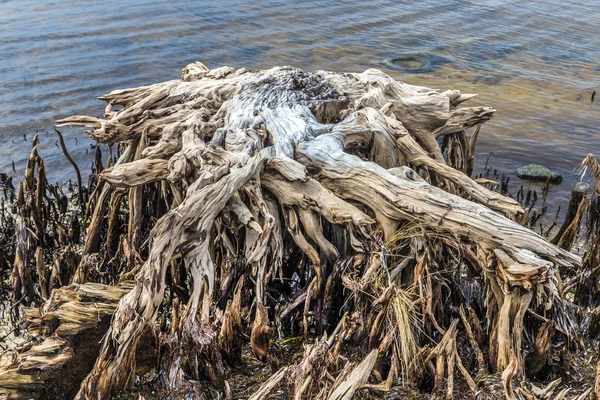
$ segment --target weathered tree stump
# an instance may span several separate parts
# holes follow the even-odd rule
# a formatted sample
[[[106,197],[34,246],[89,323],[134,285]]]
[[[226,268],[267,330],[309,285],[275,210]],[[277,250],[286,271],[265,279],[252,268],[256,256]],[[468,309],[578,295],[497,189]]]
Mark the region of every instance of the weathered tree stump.
[[[248,331],[239,316],[241,306],[253,313],[250,341],[257,356],[266,358],[276,302],[268,290],[275,279],[295,273],[301,277],[302,294],[287,304],[287,315],[302,304],[305,337],[310,319],[323,328],[334,326],[339,316],[335,296],[344,296],[353,321],[338,332],[339,339],[367,340],[374,349],[354,370],[349,363],[333,384],[309,367],[327,354],[340,354],[335,341],[321,343],[299,364],[290,387],[296,395],[322,387],[330,398],[347,398],[366,382],[377,360],[399,367],[391,369],[404,377],[422,370],[417,360],[436,360],[436,390],[442,390],[442,377],[447,376],[447,397],[452,395],[454,366],[467,378],[471,378],[456,353],[457,318],[452,324],[442,307],[439,271],[445,264],[480,275],[490,287],[486,302],[492,330],[489,346],[493,370],[523,372],[522,340],[525,312],[531,307],[556,301],[556,266],[577,267],[582,259],[554,245],[513,220],[524,211],[517,202],[474,182],[464,171],[471,171],[474,137],[470,143],[464,130],[487,122],[495,111],[488,107],[458,107],[473,96],[456,90],[438,91],[399,82],[374,68],[361,73],[305,72],[288,66],[258,71],[225,67],[210,70],[198,62],[183,69],[182,79],[132,89],[118,90],[100,98],[108,103],[104,118],[77,116],[61,120],[58,124],[93,127],[85,133],[104,144],[120,144],[124,150],[115,166],[103,170],[86,242],[86,255],[100,250],[99,231],[108,211],[128,198],[129,215],[127,242],[135,250],[141,245],[140,199],[144,186],[159,183],[171,206],[152,229],[147,257],[136,276],[136,286],[120,301],[94,367],[81,386],[78,399],[103,398],[132,384],[135,350],[144,327],[156,319],[165,295],[167,272],[180,259],[189,282],[189,298],[181,313],[173,306],[172,332],[179,345],[168,368],[174,386],[182,376],[204,374],[214,385],[224,387],[221,369],[223,354],[234,356],[233,332]],[[430,355],[419,358],[417,315],[423,316],[422,325],[444,337]],[[454,148],[450,167],[436,139],[456,135]],[[400,262],[386,249],[395,242],[406,261]],[[262,390],[278,385],[287,370],[282,370]],[[217,300],[228,299],[224,310]],[[115,248],[108,238],[106,248]]]

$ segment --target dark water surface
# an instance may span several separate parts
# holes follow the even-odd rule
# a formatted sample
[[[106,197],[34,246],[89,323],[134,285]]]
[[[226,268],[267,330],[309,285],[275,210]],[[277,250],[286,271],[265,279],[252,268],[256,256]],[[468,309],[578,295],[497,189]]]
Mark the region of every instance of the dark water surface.
[[[478,144],[479,171],[491,151],[494,155],[489,163],[501,173],[512,174],[518,166],[531,162],[543,163],[562,174],[566,179],[549,194],[555,204],[565,206],[571,186],[580,178],[572,171],[589,151],[599,156],[600,101],[590,102],[593,91],[600,91],[600,1],[436,1],[428,0],[416,2],[386,1],[337,2],[333,1],[183,1],[143,0],[134,2],[114,1],[68,1],[13,0],[0,2],[0,170],[20,178],[35,130],[40,130],[41,150],[51,182],[74,176],[71,168],[58,149],[52,129],[54,120],[75,114],[102,115],[105,105],[95,98],[114,89],[143,85],[177,78],[185,64],[199,60],[211,68],[225,65],[255,69],[285,64],[302,68],[357,72],[376,67],[407,83],[480,94],[472,103],[496,107],[497,116],[483,127]],[[81,129],[65,129],[68,146],[81,165],[88,165],[93,152]],[[409,72],[396,71],[390,59],[417,54],[401,63]],[[510,186],[514,193],[520,184],[514,176]],[[12,172],[12,160],[17,164],[17,173]]]

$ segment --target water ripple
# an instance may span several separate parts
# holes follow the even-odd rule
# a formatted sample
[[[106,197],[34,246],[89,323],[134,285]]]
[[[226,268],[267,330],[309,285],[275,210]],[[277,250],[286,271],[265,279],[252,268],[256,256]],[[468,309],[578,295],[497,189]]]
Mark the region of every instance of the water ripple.
[[[600,47],[598,2],[546,0],[538,2],[510,0],[480,2],[459,0],[389,1],[385,0],[332,2],[321,0],[298,2],[270,0],[252,3],[239,0],[224,0],[219,2],[143,0],[131,4],[109,0],[101,2],[56,0],[9,0],[0,3],[0,144],[21,169],[30,150],[22,135],[31,138],[35,130],[51,131],[54,119],[77,113],[102,114],[103,106],[96,97],[112,90],[176,78],[185,64],[199,59],[211,67],[226,65],[263,69],[278,64],[291,64],[302,68],[356,71],[376,67],[410,83],[440,88],[457,88],[481,95],[472,103],[495,106],[499,113],[484,127],[478,143],[479,161],[484,161],[490,151],[494,151],[493,167],[510,174],[517,166],[529,162],[547,163],[566,175],[557,197],[568,197],[570,186],[577,178],[571,171],[588,151],[600,154],[597,128],[600,105],[590,102],[591,92],[599,89]],[[381,62],[414,53],[448,61],[429,71],[395,71]],[[72,173],[61,160],[51,135],[40,136],[51,180]],[[87,144],[79,129],[66,130],[67,142],[73,146],[75,134],[80,138],[73,150],[83,161]],[[11,172],[11,160],[0,160],[0,172]]]

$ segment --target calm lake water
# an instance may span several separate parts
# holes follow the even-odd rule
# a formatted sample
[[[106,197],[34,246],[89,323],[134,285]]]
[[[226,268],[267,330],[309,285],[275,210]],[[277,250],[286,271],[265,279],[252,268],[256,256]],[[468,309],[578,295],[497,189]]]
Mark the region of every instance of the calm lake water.
[[[490,105],[498,110],[495,118],[483,126],[478,143],[478,166],[480,172],[490,152],[495,153],[489,163],[501,174],[515,174],[516,167],[531,162],[543,163],[565,176],[562,184],[552,188],[553,207],[566,205],[571,186],[580,178],[572,171],[589,151],[600,156],[599,132],[600,104],[591,101],[592,92],[600,90],[600,1],[521,1],[371,1],[349,2],[319,1],[183,1],[143,0],[129,3],[121,1],[12,0],[0,2],[0,170],[20,178],[34,133],[40,131],[41,149],[51,181],[63,180],[75,174],[54,143],[53,120],[75,114],[102,115],[105,104],[95,98],[113,90],[178,78],[182,67],[198,59],[211,68],[225,65],[255,69],[285,64],[302,68],[357,72],[376,67],[405,82],[442,89],[457,89],[481,95],[468,103]],[[85,171],[93,152],[81,129],[64,129],[69,149]],[[386,59],[416,54],[430,61],[420,71],[403,72],[392,69]],[[520,184],[515,175],[509,188],[516,193]],[[17,173],[12,172],[11,161],[16,163]]]

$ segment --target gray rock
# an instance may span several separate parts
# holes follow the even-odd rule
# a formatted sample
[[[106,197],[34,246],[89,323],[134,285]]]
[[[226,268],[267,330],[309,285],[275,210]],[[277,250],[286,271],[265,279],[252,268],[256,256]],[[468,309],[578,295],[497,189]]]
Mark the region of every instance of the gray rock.
[[[531,180],[545,181],[556,183],[562,183],[562,176],[557,173],[552,171],[546,167],[541,165],[535,164],[529,164],[529,165],[521,167],[517,169],[517,175],[519,178]]]

